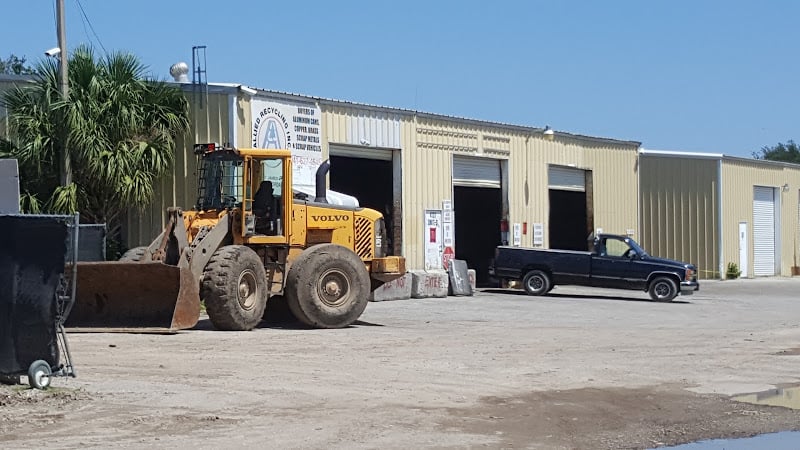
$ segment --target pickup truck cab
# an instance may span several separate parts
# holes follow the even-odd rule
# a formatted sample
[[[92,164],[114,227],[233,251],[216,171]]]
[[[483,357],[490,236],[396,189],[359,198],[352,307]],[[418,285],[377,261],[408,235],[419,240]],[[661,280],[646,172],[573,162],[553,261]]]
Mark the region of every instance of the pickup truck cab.
[[[646,291],[655,301],[671,301],[678,295],[690,295],[699,288],[695,265],[651,256],[629,237],[601,233],[593,238],[593,251],[550,250],[503,246],[497,247],[493,264],[489,273],[500,280],[518,280],[529,295],[546,295],[555,285],[577,285]]]

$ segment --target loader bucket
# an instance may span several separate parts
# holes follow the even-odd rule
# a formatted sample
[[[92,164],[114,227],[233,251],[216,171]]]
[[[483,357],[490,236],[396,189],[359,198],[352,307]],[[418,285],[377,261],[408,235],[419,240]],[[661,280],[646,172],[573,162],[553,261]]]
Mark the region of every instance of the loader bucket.
[[[77,270],[77,284],[76,301],[64,325],[74,331],[97,332],[173,332],[194,327],[198,321],[200,312],[199,282],[189,269],[155,262],[79,262]]]

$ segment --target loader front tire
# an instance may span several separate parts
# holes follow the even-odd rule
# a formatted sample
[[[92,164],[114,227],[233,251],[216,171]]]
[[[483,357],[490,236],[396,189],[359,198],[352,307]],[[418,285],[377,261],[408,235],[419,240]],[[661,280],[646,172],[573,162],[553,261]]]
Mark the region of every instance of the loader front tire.
[[[201,288],[201,297],[204,301],[209,318],[216,329],[228,331],[251,331],[262,319],[267,301],[266,273],[260,257],[249,247],[238,245],[229,245],[221,248],[214,253],[205,268]]]
[[[360,317],[367,305],[370,291],[370,278],[364,263],[353,251],[335,244],[321,244],[306,249],[292,264],[287,277],[285,296],[290,309],[297,319],[309,326],[319,328],[341,328],[349,326]]]

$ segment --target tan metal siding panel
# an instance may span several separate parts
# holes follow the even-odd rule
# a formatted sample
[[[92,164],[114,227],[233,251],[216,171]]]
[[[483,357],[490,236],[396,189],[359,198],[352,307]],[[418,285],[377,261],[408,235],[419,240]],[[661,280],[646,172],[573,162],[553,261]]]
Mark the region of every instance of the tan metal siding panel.
[[[210,94],[203,104],[203,109],[190,92],[185,93],[190,102],[191,129],[187,135],[177,137],[175,158],[172,171],[156,182],[154,197],[150,206],[142,211],[129,211],[125,234],[127,247],[132,247],[149,244],[162,230],[166,220],[166,209],[171,206],[177,206],[187,209],[192,208],[196,200],[197,183],[196,178],[196,158],[193,153],[192,148],[195,143],[209,142],[226,143],[229,139],[230,133],[228,115],[228,96],[224,94]]]
[[[717,160],[711,160],[641,155],[639,160],[641,224],[641,244],[653,256],[665,257],[696,264],[701,278],[719,278],[719,270],[717,229],[718,225],[717,174]]]
[[[584,168],[593,170],[594,194],[595,227],[601,227],[606,231],[625,234],[628,229],[633,230],[633,237],[637,240],[639,236],[638,223],[638,197],[637,166],[638,148],[631,148],[623,149],[606,145],[593,147],[585,146]]]
[[[584,140],[559,137],[552,141],[546,140],[540,135],[517,135],[511,140],[510,173],[510,222],[515,223],[528,222],[528,233],[522,236],[522,246],[533,246],[532,228],[534,223],[542,223],[544,230],[548,230],[549,214],[548,168],[551,164],[593,171],[594,220],[595,226],[607,232],[625,233],[628,229],[636,230],[638,221],[637,213],[638,193],[636,171],[637,147],[618,147],[606,145],[594,145]],[[544,247],[549,247],[549,237],[545,231]]]
[[[413,119],[410,121],[404,120],[401,125],[403,138],[401,155],[403,159],[403,227],[405,231],[404,250],[408,266],[413,269],[420,269],[424,268],[423,222],[425,209],[440,209],[442,199],[452,199],[451,175],[451,153],[445,149],[429,145],[429,140],[422,140],[429,135],[416,132],[421,128],[429,129],[436,125],[423,121]]]
[[[798,246],[800,229],[797,192],[800,188],[800,168],[760,162],[734,159],[724,159],[722,164],[723,212],[723,224],[724,234],[723,241],[724,263],[732,262],[739,263],[738,236],[738,222],[748,222],[748,263],[749,273],[741,276],[753,276],[754,263],[753,234],[753,186],[780,187],[788,183],[789,189],[785,192],[781,190],[780,213],[780,276],[791,276],[792,267],[800,264],[800,250]]]

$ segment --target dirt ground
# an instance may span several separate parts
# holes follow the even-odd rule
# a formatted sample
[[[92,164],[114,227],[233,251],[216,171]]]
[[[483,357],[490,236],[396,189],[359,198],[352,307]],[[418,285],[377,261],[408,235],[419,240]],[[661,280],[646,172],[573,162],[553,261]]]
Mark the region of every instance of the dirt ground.
[[[800,310],[797,306],[800,279],[777,278],[703,283],[700,293],[671,304],[649,302],[645,293],[558,287],[546,298],[532,298],[513,291],[486,290],[472,297],[370,303],[359,324],[344,330],[311,330],[292,325],[265,325],[251,332],[216,332],[205,319],[196,329],[173,335],[131,334],[69,334],[78,378],[56,378],[50,391],[33,391],[24,386],[0,386],[0,447],[117,448],[168,447],[201,449],[252,446],[267,448],[650,448],[712,438],[748,436],[766,432],[800,429],[800,411],[732,402],[730,395],[800,384]]]

